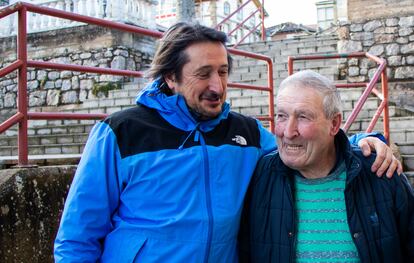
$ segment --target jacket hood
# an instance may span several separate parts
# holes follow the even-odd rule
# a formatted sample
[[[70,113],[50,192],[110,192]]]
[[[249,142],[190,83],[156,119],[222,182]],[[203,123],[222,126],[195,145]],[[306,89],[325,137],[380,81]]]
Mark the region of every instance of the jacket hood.
[[[156,80],[148,84],[138,95],[136,99],[136,104],[141,104],[158,111],[160,115],[172,125],[182,130],[191,131],[199,127],[200,131],[207,132],[211,130],[220,123],[220,121],[227,118],[230,110],[230,106],[226,101],[223,105],[221,114],[215,118],[207,121],[197,121],[190,112],[183,96],[179,94],[176,94],[169,96],[160,91],[159,87],[162,83],[160,79],[156,79]]]

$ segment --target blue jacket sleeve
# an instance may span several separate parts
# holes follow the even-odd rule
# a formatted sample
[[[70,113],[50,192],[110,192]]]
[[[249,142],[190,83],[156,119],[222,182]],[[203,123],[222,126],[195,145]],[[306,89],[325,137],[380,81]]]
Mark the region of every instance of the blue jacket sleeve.
[[[262,156],[266,155],[268,153],[277,149],[276,139],[275,135],[270,132],[265,128],[261,125],[260,121],[257,121],[259,129],[260,135],[261,155]]]
[[[350,143],[355,146],[357,145],[360,140],[365,138],[368,137],[375,137],[379,139],[385,143],[386,143],[386,139],[385,138],[381,133],[376,132],[372,132],[370,133],[361,133],[353,135],[350,137],[349,138]]]
[[[110,127],[106,124],[100,121],[92,130],[87,142],[80,162],[68,194],[56,239],[54,245],[54,252],[55,262],[97,262],[101,254],[103,241],[108,232],[112,229],[111,216],[118,206],[120,190],[117,172],[117,164],[120,158],[115,136]]]
[[[276,136],[263,127],[259,121],[258,120],[258,124],[260,132],[261,139],[260,141],[262,148],[262,156],[267,154],[268,153],[277,149],[277,147]],[[386,143],[386,139],[385,138],[381,133],[376,132],[372,132],[370,133],[361,133],[353,135],[348,138],[350,143],[354,146],[357,146],[359,141],[367,137],[375,137]]]

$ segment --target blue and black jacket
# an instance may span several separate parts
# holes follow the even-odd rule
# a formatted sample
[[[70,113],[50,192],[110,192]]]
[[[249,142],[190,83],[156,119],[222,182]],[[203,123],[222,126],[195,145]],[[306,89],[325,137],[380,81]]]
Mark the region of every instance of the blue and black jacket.
[[[67,198],[61,224],[55,243],[55,258],[57,262],[94,262],[99,259],[103,262],[237,262],[237,235],[243,199],[256,164],[260,157],[275,148],[275,137],[261,126],[257,120],[229,111],[229,104],[225,104],[221,115],[215,119],[198,123],[188,110],[183,97],[179,95],[168,96],[159,92],[157,80],[137,97],[137,106],[114,114],[98,124],[92,130]]]
[[[346,185],[344,194],[345,198],[348,225],[361,262],[371,263],[382,262],[413,262],[414,256],[414,193],[405,176],[394,175],[391,179],[385,177],[379,178],[371,170],[371,166],[375,159],[375,155],[365,158],[359,148],[351,147],[344,133],[340,131],[336,136],[335,141],[338,153],[342,153],[341,159],[345,162],[347,172]],[[279,153],[275,152],[264,156],[260,161],[252,178],[250,187],[246,195],[245,207],[242,214],[239,237],[240,262],[263,263],[261,262],[284,263],[295,262],[296,226],[294,178],[296,172],[285,165],[280,158]],[[336,258],[330,261],[341,261]]]

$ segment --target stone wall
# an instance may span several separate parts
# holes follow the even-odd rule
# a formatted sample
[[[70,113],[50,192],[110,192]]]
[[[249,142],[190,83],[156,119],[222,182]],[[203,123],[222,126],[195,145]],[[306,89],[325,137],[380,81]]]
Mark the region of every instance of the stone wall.
[[[37,168],[0,170],[0,261],[4,263],[29,262],[40,262],[44,263],[53,262],[53,244],[58,227],[65,199],[75,171],[76,165],[68,166],[41,167]]]
[[[390,90],[390,99],[399,105],[407,108],[414,109],[414,15],[409,16],[397,17],[369,20],[353,23],[342,24],[337,31],[339,36],[338,49],[338,53],[349,52],[366,51],[373,55],[383,58],[387,61],[387,72]],[[376,63],[366,59],[344,59],[340,65],[338,75],[340,79],[346,79],[350,82],[364,82],[369,80],[373,75],[377,67]]]
[[[42,33],[30,34],[28,38],[28,59],[60,63],[119,69],[138,70],[144,70],[151,62],[154,52],[154,38],[136,35],[94,26],[81,26],[79,27],[50,31]],[[81,103],[89,98],[100,94],[93,91],[93,87],[101,84],[114,83],[118,87],[124,82],[131,80],[133,78],[126,77],[75,72],[39,69],[28,69],[28,91],[30,107],[45,106],[54,106]],[[16,71],[0,79],[0,108],[15,108],[17,93]],[[0,60],[0,69],[16,59],[15,51],[16,45],[14,37],[0,39],[0,52],[2,56]]]
[[[348,0],[348,19],[353,22],[360,20],[373,19],[395,16],[396,13],[400,16],[405,16],[405,15],[414,13],[414,5],[412,0],[363,0],[365,1],[357,0]]]

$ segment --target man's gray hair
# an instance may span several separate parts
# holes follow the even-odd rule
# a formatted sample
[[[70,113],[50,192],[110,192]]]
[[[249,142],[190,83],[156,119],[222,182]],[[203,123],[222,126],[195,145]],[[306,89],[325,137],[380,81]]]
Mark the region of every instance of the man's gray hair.
[[[296,87],[311,88],[321,93],[323,97],[323,108],[326,118],[331,119],[338,113],[341,113],[341,108],[342,108],[340,95],[334,83],[329,79],[313,71],[309,70],[304,70],[293,74],[281,82],[278,93],[282,90],[287,87]]]

